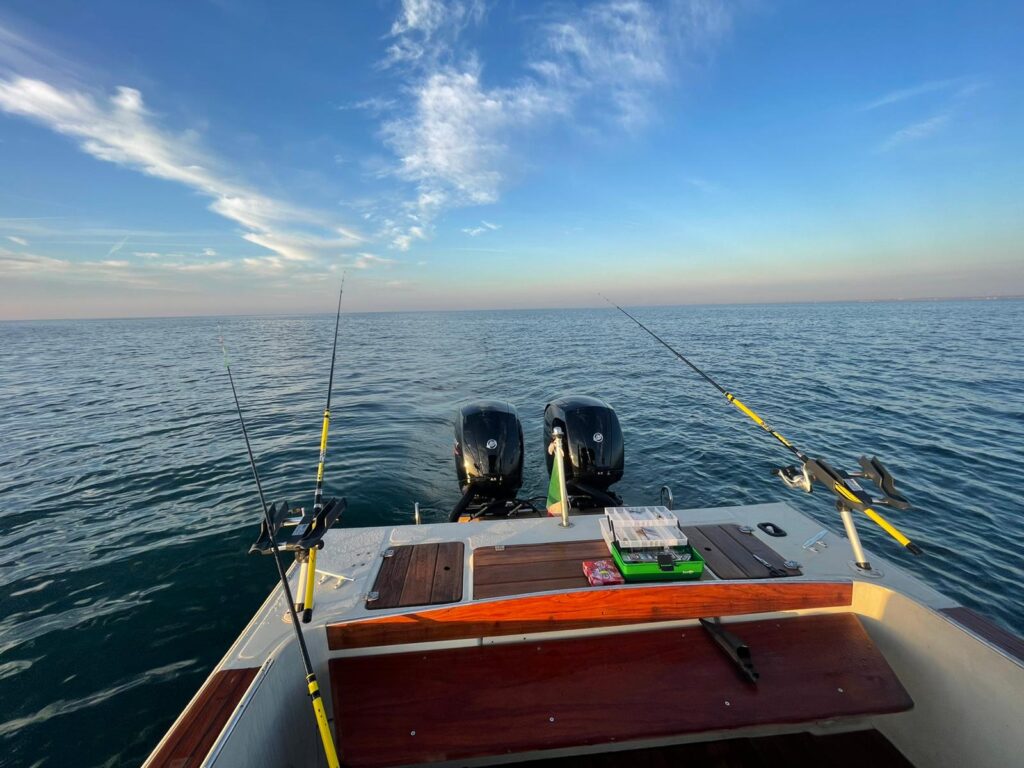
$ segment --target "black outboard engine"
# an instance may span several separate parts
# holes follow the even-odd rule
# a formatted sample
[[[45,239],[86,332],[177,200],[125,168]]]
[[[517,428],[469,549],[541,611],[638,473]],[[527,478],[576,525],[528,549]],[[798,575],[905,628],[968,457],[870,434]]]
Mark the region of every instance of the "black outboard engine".
[[[544,442],[549,476],[552,470],[553,456],[546,451],[552,440],[553,428],[559,425],[565,434],[566,456],[567,460],[566,485],[573,506],[582,510],[622,505],[622,499],[608,488],[622,478],[624,470],[624,440],[617,416],[612,408],[602,400],[592,397],[571,395],[556,399],[546,406],[544,416]]]
[[[456,522],[463,513],[468,512],[476,516],[503,509],[507,503],[513,501],[522,484],[524,445],[522,428],[515,407],[509,403],[500,401],[482,401],[463,406],[456,415],[455,431],[455,462],[462,498],[451,514],[450,519]]]

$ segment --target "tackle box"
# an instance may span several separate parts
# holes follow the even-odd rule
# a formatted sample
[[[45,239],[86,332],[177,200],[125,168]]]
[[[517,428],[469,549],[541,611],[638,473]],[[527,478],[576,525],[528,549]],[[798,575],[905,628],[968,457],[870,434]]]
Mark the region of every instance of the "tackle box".
[[[647,507],[622,507],[606,508],[601,524],[602,534],[620,571],[627,582],[697,579],[703,574],[704,562],[699,553],[691,547],[675,516],[665,506]]]

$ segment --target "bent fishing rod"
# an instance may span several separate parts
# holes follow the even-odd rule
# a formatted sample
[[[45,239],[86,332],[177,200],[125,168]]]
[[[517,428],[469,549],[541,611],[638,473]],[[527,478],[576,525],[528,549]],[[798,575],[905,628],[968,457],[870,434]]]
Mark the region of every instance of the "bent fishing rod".
[[[823,459],[810,457],[799,449],[735,396],[630,313],[600,293],[603,299],[630,319],[720,392],[728,401],[797,457],[799,465],[777,468],[772,472],[779,476],[787,487],[811,493],[816,481],[837,495],[836,505],[842,517],[858,570],[871,571],[871,566],[864,553],[851,516],[851,510],[861,511],[912,554],[921,555],[924,551],[872,508],[879,505],[901,510],[910,508],[910,502],[896,491],[894,479],[877,458],[860,457],[861,472],[849,472],[834,469]],[[882,494],[880,498],[872,497],[857,482],[858,478],[869,479]]]
[[[334,374],[342,298],[344,289],[345,273],[343,272],[337,307],[326,404],[323,416],[319,456],[313,505],[313,516],[317,516],[323,509],[323,483],[330,417],[330,408]],[[300,563],[299,585],[304,597],[295,609],[302,614],[302,623],[309,623],[312,617],[316,571],[317,550],[321,543],[307,551],[300,550],[298,556]]]
[[[221,336],[222,353],[247,450],[249,462],[255,481],[262,510],[271,552],[275,562],[293,627],[299,647],[306,678],[307,688],[312,704],[327,763],[329,768],[339,768],[340,764],[328,722],[319,687],[302,631],[300,627],[292,594],[274,533],[275,526],[264,495],[259,474],[249,438],[224,343],[223,336]]]

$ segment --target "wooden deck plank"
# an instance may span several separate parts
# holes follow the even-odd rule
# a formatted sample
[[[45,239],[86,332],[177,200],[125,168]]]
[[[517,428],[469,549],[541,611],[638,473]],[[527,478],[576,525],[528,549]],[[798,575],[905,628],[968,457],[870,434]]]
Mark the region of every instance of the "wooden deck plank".
[[[943,614],[956,623],[995,645],[1012,657],[1020,661],[1024,661],[1024,639],[995,624],[985,617],[968,608],[962,606],[940,609]]]
[[[606,543],[601,539],[579,541],[477,548],[473,554],[474,599],[482,599],[544,591],[576,589],[590,586],[582,570],[582,561],[610,557]]]
[[[746,578],[745,572],[736,565],[709,539],[696,526],[685,526],[681,529],[687,537],[690,545],[697,549],[712,573],[719,578],[725,580]]]
[[[852,582],[820,582],[780,580],[750,583],[711,581],[642,586],[606,587],[543,595],[529,595],[482,602],[473,602],[403,614],[382,616],[328,625],[326,629],[329,648],[333,650],[423,642],[614,626],[627,624],[844,606],[850,606],[852,597]]]
[[[216,673],[205,683],[199,694],[182,718],[168,735],[167,739],[149,764],[149,768],[192,768],[202,763],[234,710],[257,674],[259,667],[223,670]]]
[[[745,533],[740,530],[740,526],[735,524],[720,525],[720,528],[749,552],[759,555],[773,566],[784,571],[790,576],[798,576],[803,574],[799,568],[790,568],[785,565],[786,560],[770,546],[752,533]]]
[[[482,585],[523,582],[583,576],[582,563],[584,559],[596,559],[594,558],[575,558],[571,559],[540,561],[528,564],[498,564],[474,568],[474,584],[477,589]]]
[[[473,550],[473,563],[475,569],[497,564],[523,564],[555,560],[576,559],[583,560],[609,556],[607,545],[600,539],[569,542],[554,542],[542,544],[511,545],[500,548],[492,547],[481,547]]]
[[[393,548],[394,554],[390,557],[382,558],[380,569],[374,583],[372,590],[377,593],[377,599],[373,601],[367,601],[367,609],[379,609],[397,607],[400,603],[412,554],[412,546],[398,546]]]
[[[521,595],[529,593],[559,590],[563,591],[573,589],[586,588],[590,585],[582,571],[582,566],[579,566],[581,572],[574,576],[570,576],[503,583],[474,585],[474,599],[483,599]]]
[[[809,723],[851,716],[897,712],[911,708],[912,701],[855,616],[847,613],[739,623],[728,627],[748,643],[761,676],[758,686],[748,685],[705,632],[691,627],[598,637],[492,645],[423,652],[331,659],[331,683],[345,692],[335,712],[340,747],[348,765],[365,768],[600,744],[761,725]],[[393,705],[400,691],[402,707]]]
[[[438,604],[456,602],[462,599],[463,587],[464,553],[464,544],[460,542],[445,542],[438,545],[437,557],[430,596],[429,604]]]
[[[400,607],[430,604],[432,587],[438,549],[436,542],[411,546],[412,552],[399,603]]]
[[[758,562],[746,548],[718,525],[698,526],[699,531],[703,534],[744,573],[743,578],[769,578],[770,574],[768,568]]]

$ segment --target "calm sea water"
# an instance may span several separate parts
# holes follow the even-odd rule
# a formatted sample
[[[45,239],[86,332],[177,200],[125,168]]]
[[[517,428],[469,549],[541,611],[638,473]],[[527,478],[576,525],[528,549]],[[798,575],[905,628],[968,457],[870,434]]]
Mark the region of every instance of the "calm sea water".
[[[121,766],[141,763],[276,581],[271,560],[245,556],[258,528],[259,511],[216,338],[222,326],[269,497],[307,501],[312,494],[333,316],[0,323],[0,763],[4,766]],[[912,559],[865,521],[860,526],[866,545],[1018,633],[1024,630],[1024,494],[1024,301],[647,308],[636,313],[805,450],[851,468],[862,451],[882,457],[916,507],[891,518],[927,550],[926,558]],[[444,521],[458,494],[451,455],[453,411],[468,398],[502,397],[516,403],[528,438],[524,496],[543,493],[542,410],[549,398],[571,392],[600,396],[616,407],[626,438],[627,468],[618,490],[629,502],[652,502],[663,482],[672,485],[678,508],[786,500],[837,531],[841,527],[829,497],[788,492],[769,472],[789,455],[652,340],[614,310],[344,315],[342,319],[327,478],[327,492],[349,497],[345,527],[411,522],[413,502],[420,501],[427,521]]]

